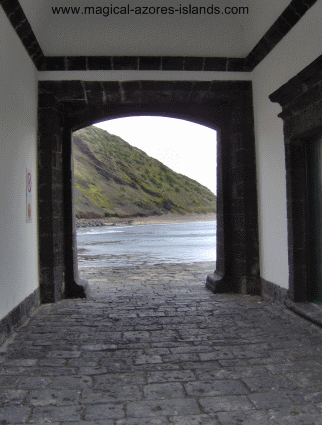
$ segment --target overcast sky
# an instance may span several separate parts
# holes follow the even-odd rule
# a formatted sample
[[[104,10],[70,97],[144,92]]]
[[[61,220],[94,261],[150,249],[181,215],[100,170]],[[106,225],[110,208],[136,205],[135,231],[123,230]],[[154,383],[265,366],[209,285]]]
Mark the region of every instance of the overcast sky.
[[[216,131],[204,126],[193,123],[188,121],[162,117],[141,117],[132,117],[115,119],[95,124],[96,126],[120,137],[132,145],[142,150],[150,156],[159,160],[173,170],[189,177],[209,188],[212,192],[216,193]]]

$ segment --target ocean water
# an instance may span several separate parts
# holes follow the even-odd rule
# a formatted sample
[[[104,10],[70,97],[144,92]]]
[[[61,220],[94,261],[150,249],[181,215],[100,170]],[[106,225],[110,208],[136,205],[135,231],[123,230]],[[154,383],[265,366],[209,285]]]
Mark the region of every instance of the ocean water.
[[[78,263],[80,267],[98,267],[144,265],[150,265],[162,263],[185,263],[205,261],[216,261],[216,221],[211,222],[157,224],[130,226],[108,226],[92,228],[82,228],[77,230],[77,241]]]

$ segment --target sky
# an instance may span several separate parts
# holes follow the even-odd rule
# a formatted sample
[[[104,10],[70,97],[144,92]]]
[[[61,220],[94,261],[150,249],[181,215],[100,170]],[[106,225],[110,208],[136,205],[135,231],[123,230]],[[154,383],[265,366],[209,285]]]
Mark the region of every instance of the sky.
[[[123,140],[140,149],[150,156],[157,159],[176,172],[187,176],[197,181],[208,188],[216,194],[216,131],[207,127],[184,120],[162,117],[139,116],[135,117],[119,118],[95,124],[94,125],[122,138]]]

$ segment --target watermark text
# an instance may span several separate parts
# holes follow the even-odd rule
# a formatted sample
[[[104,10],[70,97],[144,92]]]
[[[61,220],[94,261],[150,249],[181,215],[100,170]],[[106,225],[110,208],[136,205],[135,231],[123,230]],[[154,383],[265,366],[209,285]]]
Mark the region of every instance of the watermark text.
[[[118,6],[111,4],[106,6],[86,6],[82,7],[60,6],[52,6],[51,9],[53,15],[84,15],[109,17],[115,15],[249,15],[249,7],[245,6],[233,6],[221,7],[211,4],[208,6],[196,6],[192,4],[175,6],[134,6],[129,4]]]

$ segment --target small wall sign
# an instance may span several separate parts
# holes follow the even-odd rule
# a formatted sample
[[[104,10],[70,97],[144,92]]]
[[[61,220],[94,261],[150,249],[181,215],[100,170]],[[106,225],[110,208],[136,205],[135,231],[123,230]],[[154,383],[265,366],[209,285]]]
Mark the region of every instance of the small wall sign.
[[[26,222],[28,223],[32,222],[32,177],[31,172],[27,167],[26,172]]]

